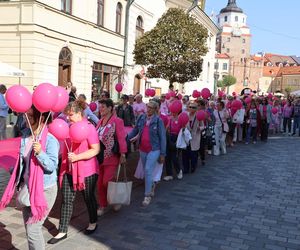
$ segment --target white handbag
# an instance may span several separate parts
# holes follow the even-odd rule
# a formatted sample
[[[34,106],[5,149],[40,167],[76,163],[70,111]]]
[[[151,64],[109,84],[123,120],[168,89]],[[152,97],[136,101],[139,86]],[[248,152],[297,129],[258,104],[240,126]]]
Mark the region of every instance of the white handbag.
[[[28,187],[26,184],[23,184],[20,188],[16,193],[16,205],[18,208],[29,207],[30,205],[30,197]]]
[[[176,148],[181,149],[186,149],[190,142],[190,141],[192,138],[190,131],[186,128],[182,128],[179,133],[177,139],[176,144]]]
[[[124,175],[125,179],[123,182],[119,182],[119,178],[120,170],[122,165],[121,164],[118,166],[117,177],[115,182],[112,181],[108,182],[107,196],[107,200],[110,205],[129,205],[131,200],[132,181],[127,181],[127,177],[125,165],[123,165],[124,167]]]

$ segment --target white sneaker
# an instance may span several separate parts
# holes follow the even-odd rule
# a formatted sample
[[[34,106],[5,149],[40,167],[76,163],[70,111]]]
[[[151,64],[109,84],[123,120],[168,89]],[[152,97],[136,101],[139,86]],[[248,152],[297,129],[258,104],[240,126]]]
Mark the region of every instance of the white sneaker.
[[[182,179],[183,177],[183,173],[181,169],[179,173],[177,176],[178,179]]]
[[[113,205],[113,210],[116,212],[120,210],[122,206],[123,205],[118,205],[120,204],[117,205]]]
[[[212,154],[212,151],[210,150],[207,151],[209,156],[210,155]]]
[[[144,206],[148,206],[149,205],[151,201],[151,197],[149,196],[145,196],[143,201],[142,204]]]
[[[253,140],[253,144],[256,144],[258,142],[254,141]]]
[[[250,144],[248,143],[250,142],[245,142],[246,145]]]
[[[165,176],[163,179],[166,181],[168,181],[173,180],[173,176]]]

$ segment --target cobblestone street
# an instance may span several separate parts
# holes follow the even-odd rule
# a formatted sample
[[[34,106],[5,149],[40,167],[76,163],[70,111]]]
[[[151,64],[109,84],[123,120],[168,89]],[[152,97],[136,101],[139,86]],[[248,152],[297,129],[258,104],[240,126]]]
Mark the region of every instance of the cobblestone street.
[[[164,250],[173,249],[195,249],[199,250],[210,249],[218,250],[223,249],[268,249],[272,250],[283,249],[300,249],[300,170],[299,165],[300,159],[299,148],[300,142],[298,137],[271,137],[268,143],[259,143],[255,145],[246,145],[240,144],[228,150],[228,154],[217,157],[209,156],[204,167],[199,167],[194,174],[184,176],[182,181],[163,182],[158,186],[154,200],[147,208],[142,208],[140,204],[143,198],[143,186],[137,186],[133,191],[131,206],[122,208],[118,213],[110,212],[99,219],[97,232],[91,237],[85,236],[81,231],[87,226],[87,215],[79,194],[72,224],[66,240],[54,246],[47,245],[47,249],[160,249]],[[0,249],[27,249],[26,240],[20,212],[11,207],[0,213]],[[60,205],[58,200],[55,208],[46,224],[44,232],[46,241],[56,232]],[[7,181],[7,175],[1,170],[1,195],[4,185]]]

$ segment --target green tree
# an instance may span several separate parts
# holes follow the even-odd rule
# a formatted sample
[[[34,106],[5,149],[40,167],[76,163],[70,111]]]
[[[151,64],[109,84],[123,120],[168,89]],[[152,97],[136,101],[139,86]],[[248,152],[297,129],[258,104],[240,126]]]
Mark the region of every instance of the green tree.
[[[162,78],[168,80],[171,86],[174,82],[184,83],[188,81],[196,80],[200,75],[202,71],[202,58],[207,52],[206,40],[208,36],[207,30],[192,17],[185,13],[183,10],[175,8],[170,8],[158,21],[157,25],[150,31],[146,33],[136,41],[134,52],[134,59],[137,64],[148,66],[147,71],[147,77],[152,78]]]
[[[229,94],[229,88],[230,86],[235,84],[237,80],[236,79],[234,76],[230,75],[225,75],[227,76],[224,76],[222,81],[222,85],[221,87],[227,88],[227,94]]]
[[[289,96],[291,91],[292,91],[292,88],[291,87],[287,87],[284,89],[287,95],[288,96]]]

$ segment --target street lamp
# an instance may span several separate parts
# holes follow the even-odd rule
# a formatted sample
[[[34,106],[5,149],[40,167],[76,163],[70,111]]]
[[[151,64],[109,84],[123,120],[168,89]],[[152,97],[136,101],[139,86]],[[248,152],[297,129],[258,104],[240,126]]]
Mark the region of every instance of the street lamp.
[[[214,73],[214,96],[218,95],[217,94],[217,83],[220,75],[216,70]]]

